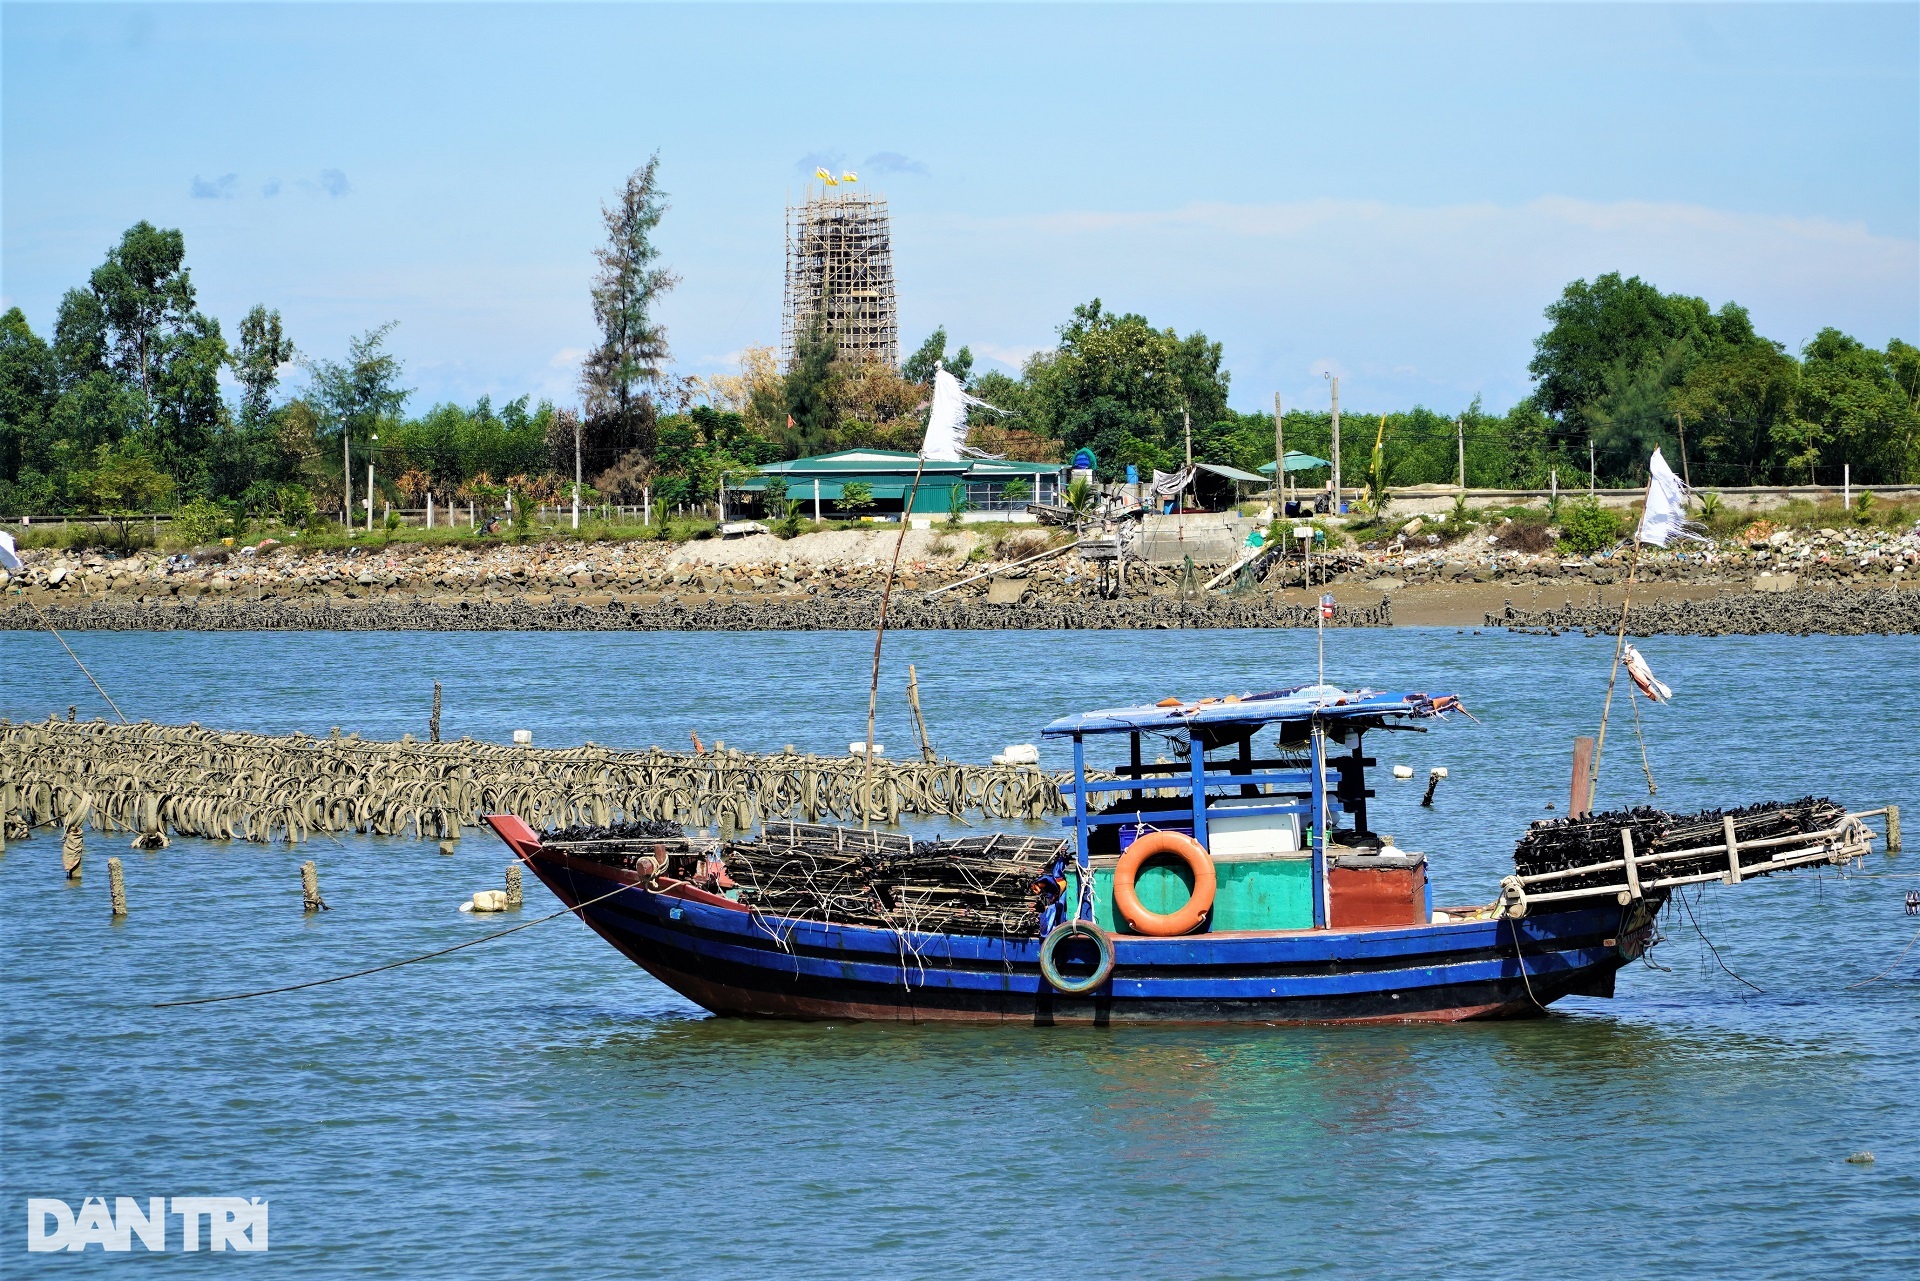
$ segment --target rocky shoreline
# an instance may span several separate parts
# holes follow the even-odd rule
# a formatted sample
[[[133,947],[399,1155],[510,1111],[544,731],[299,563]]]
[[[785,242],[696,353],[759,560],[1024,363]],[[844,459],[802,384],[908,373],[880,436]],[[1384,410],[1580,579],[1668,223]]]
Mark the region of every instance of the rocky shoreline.
[[[1654,599],[1635,602],[1628,616],[1628,633],[1638,636],[1663,635],[1718,636],[1748,634],[1829,635],[1920,634],[1920,591],[1835,588],[1823,590],[1736,593],[1703,600]],[[1562,608],[1538,610],[1517,609],[1509,603],[1502,613],[1487,613],[1484,626],[1554,636],[1573,629],[1588,635],[1611,634],[1620,626],[1621,610],[1619,604],[1568,601]]]
[[[108,600],[42,606],[46,621],[60,630],[166,631],[777,631],[872,630],[878,620],[879,593],[858,592],[828,597],[728,597],[631,599],[534,596],[470,599],[188,601],[150,604]],[[1261,596],[1150,597],[1124,600],[1060,599],[998,605],[975,599],[895,596],[887,611],[891,630],[1137,630],[1199,628],[1309,628],[1317,625],[1317,607]],[[1391,603],[1384,599],[1375,606],[1336,605],[1329,627],[1391,626]],[[0,611],[0,628],[33,629],[43,625],[31,607],[13,602]]]
[[[182,554],[27,551],[20,571],[0,574],[0,629],[41,627],[35,606],[58,628],[78,630],[863,630],[872,628],[898,534],[847,530],[783,540],[767,536],[682,543],[565,541],[417,543],[326,549],[279,543],[206,547]],[[1511,548],[1517,537],[1498,527],[1445,544],[1347,547],[1277,564],[1259,580],[1204,590],[1220,566],[1129,563],[1117,599],[1110,567],[1063,546],[1072,536],[1027,526],[995,537],[966,530],[908,532],[889,611],[889,625],[904,630],[1032,630],[1315,627],[1321,592],[1336,595],[1335,626],[1482,626],[1525,631],[1612,630],[1630,566],[1617,549],[1580,558]],[[1759,521],[1734,538],[1667,551],[1647,549],[1635,570],[1633,630],[1693,634],[1915,632],[1920,596],[1909,585],[1920,572],[1920,529],[1775,529]]]

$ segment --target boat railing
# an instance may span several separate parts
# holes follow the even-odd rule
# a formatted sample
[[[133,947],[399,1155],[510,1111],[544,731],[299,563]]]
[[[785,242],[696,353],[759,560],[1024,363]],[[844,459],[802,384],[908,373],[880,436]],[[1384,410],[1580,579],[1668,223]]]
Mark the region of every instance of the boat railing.
[[[1622,905],[1643,897],[1650,891],[1717,880],[1729,884],[1783,870],[1826,863],[1842,865],[1866,856],[1877,836],[1864,821],[1886,810],[1870,810],[1846,814],[1835,826],[1814,831],[1752,840],[1736,840],[1732,819],[1725,820],[1722,842],[1682,849],[1642,854],[1635,850],[1631,830],[1621,830],[1622,857],[1549,872],[1509,876],[1502,881],[1502,909],[1507,916],[1524,916],[1530,905],[1612,895]],[[1532,887],[1615,871],[1623,873],[1620,882],[1538,893]],[[1705,871],[1661,876],[1662,865],[1703,858],[1717,861]],[[1778,850],[1765,859],[1743,863],[1742,854]]]

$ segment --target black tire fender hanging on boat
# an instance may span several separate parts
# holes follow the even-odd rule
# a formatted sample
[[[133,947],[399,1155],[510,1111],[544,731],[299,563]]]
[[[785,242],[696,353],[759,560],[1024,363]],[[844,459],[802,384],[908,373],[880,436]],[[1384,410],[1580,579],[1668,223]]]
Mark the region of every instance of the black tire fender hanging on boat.
[[[1115,964],[1114,946],[1110,936],[1091,921],[1077,920],[1062,924],[1048,934],[1039,949],[1039,964],[1042,977],[1056,990],[1069,995],[1082,995],[1099,988],[1111,977]],[[1083,937],[1092,941],[1098,953],[1098,960],[1092,973],[1085,978],[1071,979],[1061,972],[1056,961],[1059,946],[1076,937]]]

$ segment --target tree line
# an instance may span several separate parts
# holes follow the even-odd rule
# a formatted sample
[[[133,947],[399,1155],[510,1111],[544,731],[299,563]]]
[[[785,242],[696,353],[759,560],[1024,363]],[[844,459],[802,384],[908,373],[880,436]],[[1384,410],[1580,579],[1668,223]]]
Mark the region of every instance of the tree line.
[[[974,444],[1010,458],[1054,462],[1090,448],[1104,478],[1176,468],[1186,455],[1252,470],[1274,458],[1273,416],[1232,410],[1222,345],[1197,331],[1184,336],[1092,299],[1058,328],[1058,341],[1014,374],[975,370],[972,352],[938,329],[899,366],[842,360],[817,322],[783,371],[770,347],[749,348],[734,375],[676,377],[657,306],[679,278],[662,264],[654,237],[669,207],[656,156],[634,172],[602,212],[606,236],[589,289],[600,340],[582,364],[578,411],[527,397],[407,411],[413,395],[385,324],[352,338],[342,360],[311,358],[295,348],[276,310],[256,305],[226,339],[219,321],[198,309],[182,233],[141,222],[128,229],[85,283],[62,297],[49,340],[35,333],[19,307],[0,317],[0,515],[183,508],[300,523],[366,501],[364,464],[374,462],[374,502],[418,507],[430,493],[442,502],[564,502],[579,475],[586,500],[678,506],[709,501],[724,482],[769,462],[850,447],[917,449],[937,363],[1004,414],[975,411]],[[1681,462],[1696,485],[1837,483],[1844,464],[1856,483],[1920,481],[1920,350],[1896,338],[1879,349],[1827,328],[1796,354],[1755,332],[1748,313],[1612,274],[1573,282],[1548,307],[1529,367],[1536,390],[1505,414],[1484,413],[1477,398],[1461,410],[1346,411],[1341,444],[1343,478],[1389,486],[1455,481],[1463,447],[1468,484],[1479,487],[1585,486],[1637,482],[1654,446]],[[1293,407],[1283,418],[1287,448],[1330,457],[1330,413]],[[297,392],[282,385],[295,370],[307,376]]]

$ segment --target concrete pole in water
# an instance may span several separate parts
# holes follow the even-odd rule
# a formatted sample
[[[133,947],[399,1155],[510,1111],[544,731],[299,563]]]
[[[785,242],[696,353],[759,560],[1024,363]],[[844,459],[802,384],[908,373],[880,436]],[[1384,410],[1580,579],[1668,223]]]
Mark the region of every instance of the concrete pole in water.
[[[67,827],[63,840],[61,854],[63,871],[67,880],[80,880],[82,876],[82,865],[84,853],[84,845],[82,832],[79,822],[74,822]]]
[[[1276,392],[1274,396],[1275,450],[1275,475],[1273,509],[1273,516],[1276,521],[1282,517],[1284,508],[1284,436],[1282,402],[1280,393]]]
[[[507,906],[517,908],[523,904],[522,870],[518,862],[507,866],[505,870],[505,889]]]
[[[1339,515],[1341,486],[1339,378],[1328,373],[1331,392],[1331,477],[1333,492],[1332,515]]]
[[[111,911],[112,916],[118,918],[127,916],[127,912],[122,863],[118,857],[111,857],[108,861],[108,865]]]

